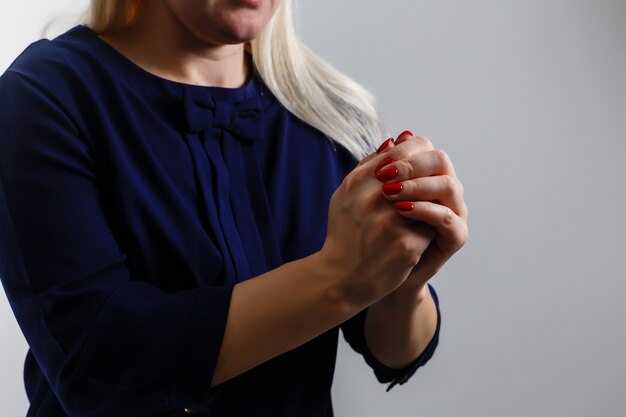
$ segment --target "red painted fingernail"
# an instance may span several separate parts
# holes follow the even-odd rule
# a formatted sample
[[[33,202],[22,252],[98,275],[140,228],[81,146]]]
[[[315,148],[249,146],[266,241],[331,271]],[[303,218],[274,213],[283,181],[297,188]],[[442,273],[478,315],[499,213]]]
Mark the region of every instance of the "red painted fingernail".
[[[408,130],[406,130],[404,131],[398,135],[398,139],[399,138],[405,135],[409,135],[412,139],[414,136],[412,132]]]
[[[382,188],[383,193],[387,195],[394,195],[398,194],[402,191],[403,187],[404,186],[400,183],[391,183],[387,184],[384,184]]]
[[[376,175],[376,177],[379,181],[384,182],[388,181],[396,177],[399,172],[397,168],[396,167],[392,165],[388,165],[379,171]]]
[[[379,163],[375,169],[375,173],[377,174],[382,168],[394,162],[394,161],[392,158],[388,157],[386,157]]]
[[[382,152],[388,148],[389,146],[394,140],[393,138],[388,138],[387,140],[382,143],[379,147],[376,152],[378,154]]]
[[[395,202],[394,204],[395,208],[399,211],[412,211],[414,208],[414,204],[411,202],[401,201],[403,202]]]

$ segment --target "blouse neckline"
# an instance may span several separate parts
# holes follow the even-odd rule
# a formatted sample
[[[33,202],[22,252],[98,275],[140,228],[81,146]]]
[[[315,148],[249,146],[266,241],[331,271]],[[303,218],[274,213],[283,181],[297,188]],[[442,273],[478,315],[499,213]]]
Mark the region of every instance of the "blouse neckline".
[[[165,78],[157,75],[143,68],[131,60],[111,45],[99,37],[98,34],[86,25],[78,25],[69,31],[81,32],[93,39],[97,44],[108,56],[126,69],[145,81],[150,80],[164,86],[186,89],[208,91],[215,97],[221,100],[234,102],[248,98],[259,93],[258,78],[254,64],[251,65],[251,70],[247,80],[243,86],[234,88],[230,87],[208,86],[186,83]]]

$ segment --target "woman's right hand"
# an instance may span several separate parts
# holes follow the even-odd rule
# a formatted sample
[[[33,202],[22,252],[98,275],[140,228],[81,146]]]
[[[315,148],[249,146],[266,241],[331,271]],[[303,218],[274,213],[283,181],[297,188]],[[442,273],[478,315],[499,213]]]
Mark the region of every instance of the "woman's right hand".
[[[373,154],[366,158],[345,178],[330,200],[327,237],[323,246],[318,255],[322,262],[322,267],[327,268],[327,276],[333,277],[340,299],[363,308],[370,305],[391,292],[401,285],[415,266],[435,235],[434,231],[424,223],[412,223],[399,215],[393,206],[381,196],[380,183],[375,177],[377,167],[385,157],[384,154]]]

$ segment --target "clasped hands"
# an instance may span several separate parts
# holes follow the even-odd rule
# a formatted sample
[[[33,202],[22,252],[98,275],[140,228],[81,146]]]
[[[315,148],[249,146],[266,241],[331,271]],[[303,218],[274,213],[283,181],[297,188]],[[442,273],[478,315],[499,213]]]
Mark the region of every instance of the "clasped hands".
[[[341,271],[339,275],[348,297],[354,301],[368,305],[393,292],[413,294],[424,290],[429,279],[436,274],[452,255],[462,247],[468,238],[467,218],[468,210],[463,198],[464,191],[449,157],[444,151],[435,148],[427,138],[404,131],[396,140],[388,139],[372,154],[364,158],[344,180],[331,199],[327,238],[321,251],[328,265],[333,265]]]

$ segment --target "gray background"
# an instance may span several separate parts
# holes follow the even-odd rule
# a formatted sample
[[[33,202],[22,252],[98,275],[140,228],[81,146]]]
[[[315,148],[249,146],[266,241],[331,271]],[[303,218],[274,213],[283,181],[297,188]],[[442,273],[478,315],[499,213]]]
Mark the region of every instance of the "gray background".
[[[626,0],[421,0],[371,1],[301,0],[297,10],[300,33],[311,48],[375,92],[392,135],[406,129],[425,135],[450,154],[465,186],[470,213],[470,242],[431,282],[440,294],[443,317],[441,344],[434,357],[410,382],[387,393],[375,381],[369,368],[341,342],[333,394],[337,417],[466,416],[626,416],[626,275],[624,259],[626,228],[626,164]],[[38,33],[45,22],[60,13],[80,11],[86,0],[3,2],[0,17],[0,66],[2,70]],[[0,302],[0,403],[6,416],[23,415],[26,407],[20,372],[26,347],[4,298]]]

